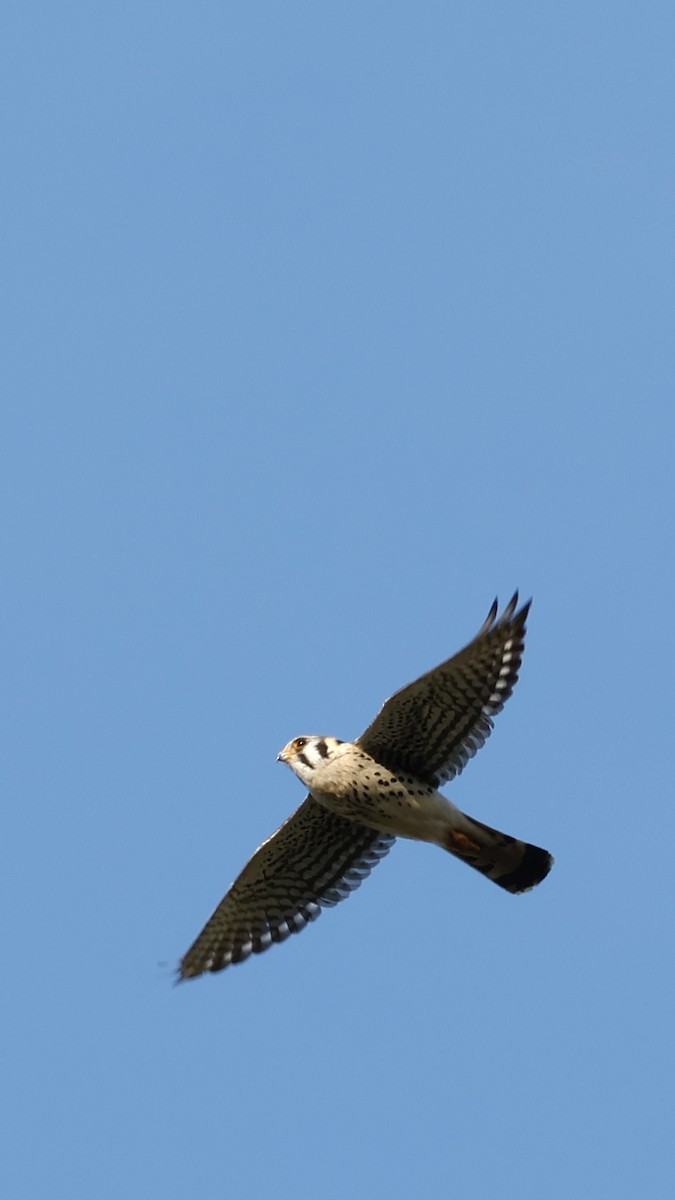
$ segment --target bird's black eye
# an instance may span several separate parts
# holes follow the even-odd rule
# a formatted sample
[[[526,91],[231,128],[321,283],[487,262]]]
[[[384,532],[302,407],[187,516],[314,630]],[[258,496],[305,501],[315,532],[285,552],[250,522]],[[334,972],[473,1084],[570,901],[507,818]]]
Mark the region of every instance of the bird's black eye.
[[[300,750],[305,747],[307,743],[307,739],[305,737],[301,737],[296,739],[294,743],[294,747],[296,750]]]

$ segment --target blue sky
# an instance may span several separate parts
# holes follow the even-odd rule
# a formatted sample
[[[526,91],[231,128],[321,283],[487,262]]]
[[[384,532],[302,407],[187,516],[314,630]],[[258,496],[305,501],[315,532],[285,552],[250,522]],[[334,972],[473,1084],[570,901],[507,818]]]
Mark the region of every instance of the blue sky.
[[[5,959],[1,1124],[10,1137],[0,1183],[12,1200],[211,1197],[472,1196],[669,1196],[672,1183],[673,1039],[673,501],[675,233],[675,13],[667,3],[148,3],[7,5],[2,22],[2,434],[5,763],[3,904]],[[463,645],[480,625],[496,592],[504,602],[516,586],[534,598],[522,677],[488,744],[449,793],[474,816],[552,849],[557,866],[539,890],[515,899],[434,848],[401,842],[356,895],[291,942],[224,974],[172,988],[173,967],[256,845],[301,801],[302,787],[274,758],[287,739],[306,731],[356,737],[388,694]]]

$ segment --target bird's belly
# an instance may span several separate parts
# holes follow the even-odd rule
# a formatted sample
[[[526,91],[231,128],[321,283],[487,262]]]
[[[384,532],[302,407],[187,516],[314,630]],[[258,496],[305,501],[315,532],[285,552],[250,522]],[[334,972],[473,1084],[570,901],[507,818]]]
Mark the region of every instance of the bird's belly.
[[[382,832],[425,841],[444,843],[443,838],[456,807],[447,799],[424,782],[403,774],[397,775],[377,766],[375,770],[360,772],[357,778],[328,789],[312,789],[312,794],[316,800],[334,813]]]

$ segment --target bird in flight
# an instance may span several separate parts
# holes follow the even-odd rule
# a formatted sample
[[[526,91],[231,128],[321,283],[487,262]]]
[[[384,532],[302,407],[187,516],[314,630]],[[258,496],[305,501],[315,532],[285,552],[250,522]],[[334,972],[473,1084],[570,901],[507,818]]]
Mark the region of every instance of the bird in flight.
[[[522,657],[529,602],[518,609],[517,591],[500,617],[496,599],[477,635],[464,649],[390,697],[367,729],[353,743],[328,736],[308,735],[295,738],[276,757],[292,769],[309,791],[301,806],[255,852],[179,964],[179,980],[221,970],[286,939],[353,892],[389,850],[398,836],[437,844],[514,895],[528,890],[544,880],[554,861],[548,851],[498,831],[461,812],[438,788],[458,776],[492,731],[492,719],[502,708],[517,680]]]

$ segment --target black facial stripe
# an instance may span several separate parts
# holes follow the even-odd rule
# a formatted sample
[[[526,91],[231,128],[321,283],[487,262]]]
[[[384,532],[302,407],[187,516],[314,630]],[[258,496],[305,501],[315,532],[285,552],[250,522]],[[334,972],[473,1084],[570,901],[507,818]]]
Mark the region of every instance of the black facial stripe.
[[[327,744],[325,739],[322,738],[317,741],[316,747],[320,755],[324,758],[328,757],[329,752],[328,749]]]
[[[313,769],[313,765],[305,754],[302,752],[297,755],[298,760],[302,762],[306,766],[311,769]]]

